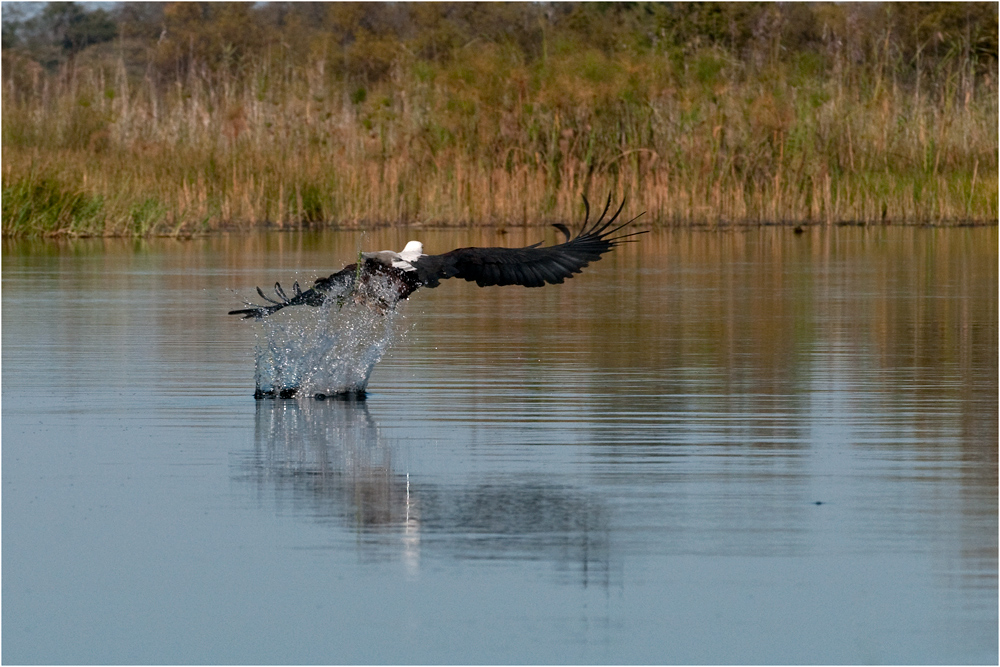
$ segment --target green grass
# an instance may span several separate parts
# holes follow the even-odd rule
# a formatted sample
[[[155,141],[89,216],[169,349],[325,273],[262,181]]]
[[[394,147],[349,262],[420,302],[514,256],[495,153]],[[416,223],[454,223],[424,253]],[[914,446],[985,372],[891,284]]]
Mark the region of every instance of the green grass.
[[[83,230],[92,232],[104,229],[105,215],[103,198],[100,194],[89,195],[76,188],[69,187],[52,176],[37,177],[33,172],[9,184],[5,181],[2,189],[3,235],[31,235],[76,234]]]

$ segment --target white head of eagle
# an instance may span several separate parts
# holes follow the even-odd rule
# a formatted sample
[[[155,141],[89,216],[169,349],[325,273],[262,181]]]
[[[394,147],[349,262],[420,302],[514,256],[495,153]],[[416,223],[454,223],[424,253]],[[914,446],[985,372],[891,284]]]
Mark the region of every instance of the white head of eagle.
[[[481,247],[460,248],[440,255],[424,255],[422,242],[409,241],[401,252],[385,251],[362,253],[360,260],[327,277],[317,279],[310,289],[303,291],[295,281],[290,298],[278,282],[274,288],[276,299],[269,297],[258,287],[257,292],[269,305],[246,303],[247,308],[230,311],[230,315],[242,315],[244,319],[265,317],[289,306],[320,306],[331,296],[343,298],[353,294],[359,301],[367,301],[382,309],[391,308],[421,287],[434,288],[444,279],[461,278],[485,286],[519,285],[533,287],[560,283],[578,273],[591,262],[597,261],[618,244],[629,241],[644,231],[616,234],[640,216],[615,225],[625,204],[624,200],[615,213],[605,221],[611,202],[611,196],[596,223],[589,224],[590,206],[584,196],[585,219],[579,233],[573,238],[566,225],[559,223],[553,225],[565,235],[564,243],[542,247],[541,242],[521,248]],[[381,293],[373,300],[372,285],[380,279],[390,287],[389,294]]]

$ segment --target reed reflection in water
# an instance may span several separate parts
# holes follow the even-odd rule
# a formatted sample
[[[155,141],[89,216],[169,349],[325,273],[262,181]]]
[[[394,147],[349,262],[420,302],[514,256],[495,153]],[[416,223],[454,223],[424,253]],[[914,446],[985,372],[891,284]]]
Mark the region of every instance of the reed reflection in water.
[[[366,403],[253,399],[255,326],[225,317],[255,286],[326,276],[365,249],[402,248],[412,231],[238,235],[188,241],[3,243],[3,657],[6,662],[592,663],[989,662],[997,660],[997,229],[807,229],[660,231],[616,251],[566,284],[540,290],[482,289],[461,282],[419,292],[399,310],[396,341],[372,372]],[[518,245],[535,242],[541,231],[513,229],[420,232],[429,253],[466,245]]]

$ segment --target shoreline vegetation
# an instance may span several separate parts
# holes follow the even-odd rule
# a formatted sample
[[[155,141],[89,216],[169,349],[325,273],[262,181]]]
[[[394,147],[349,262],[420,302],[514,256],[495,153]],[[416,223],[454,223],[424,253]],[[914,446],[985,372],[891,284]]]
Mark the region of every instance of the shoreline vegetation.
[[[189,235],[236,229],[357,228],[375,226],[529,226],[582,219],[582,194],[599,210],[609,192],[650,226],[793,224],[997,224],[998,213],[997,5],[993,3],[728,4],[704,3],[460,4],[124,3],[112,12],[53,2],[35,17],[10,19],[6,3],[2,55],[2,233],[5,237]]]

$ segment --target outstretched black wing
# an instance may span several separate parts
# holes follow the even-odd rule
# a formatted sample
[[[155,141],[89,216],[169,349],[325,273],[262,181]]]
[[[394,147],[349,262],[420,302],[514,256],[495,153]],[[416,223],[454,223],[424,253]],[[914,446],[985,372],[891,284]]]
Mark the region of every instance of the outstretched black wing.
[[[316,307],[322,305],[329,293],[341,294],[350,289],[355,279],[357,264],[351,264],[340,271],[328,277],[317,279],[313,287],[305,291],[301,290],[297,282],[293,283],[293,295],[290,299],[279,283],[275,283],[274,289],[279,301],[268,296],[257,286],[257,291],[261,298],[272,305],[257,305],[246,301],[247,308],[229,311],[229,315],[241,315],[245,319],[255,318],[259,319],[290,306],[306,305]]]
[[[413,262],[421,283],[428,287],[436,287],[441,279],[458,278],[476,282],[480,286],[522,285],[528,287],[538,287],[548,284],[558,284],[578,273],[591,262],[599,260],[601,256],[626,239],[646,232],[642,231],[614,235],[637,218],[614,226],[625,204],[624,200],[612,217],[605,221],[611,202],[610,196],[599,219],[589,228],[589,204],[585,198],[586,217],[581,230],[575,238],[571,238],[568,229],[562,224],[554,225],[566,235],[567,241],[554,246],[540,247],[541,243],[521,248],[481,247],[460,248],[441,255],[425,255]]]
[[[317,279],[309,290],[302,291],[297,282],[293,284],[291,298],[278,282],[274,284],[274,292],[276,299],[269,296],[258,286],[257,291],[261,298],[271,305],[258,305],[246,301],[247,308],[229,311],[229,315],[241,315],[245,319],[255,318],[260,319],[287,307],[305,305],[316,307],[323,305],[327,299],[333,297],[341,301],[352,293],[357,299],[366,300],[371,304],[384,309],[394,306],[398,300],[406,298],[420,286],[417,276],[413,273],[389,265],[368,256],[360,267],[357,263],[349,265],[331,276]]]

